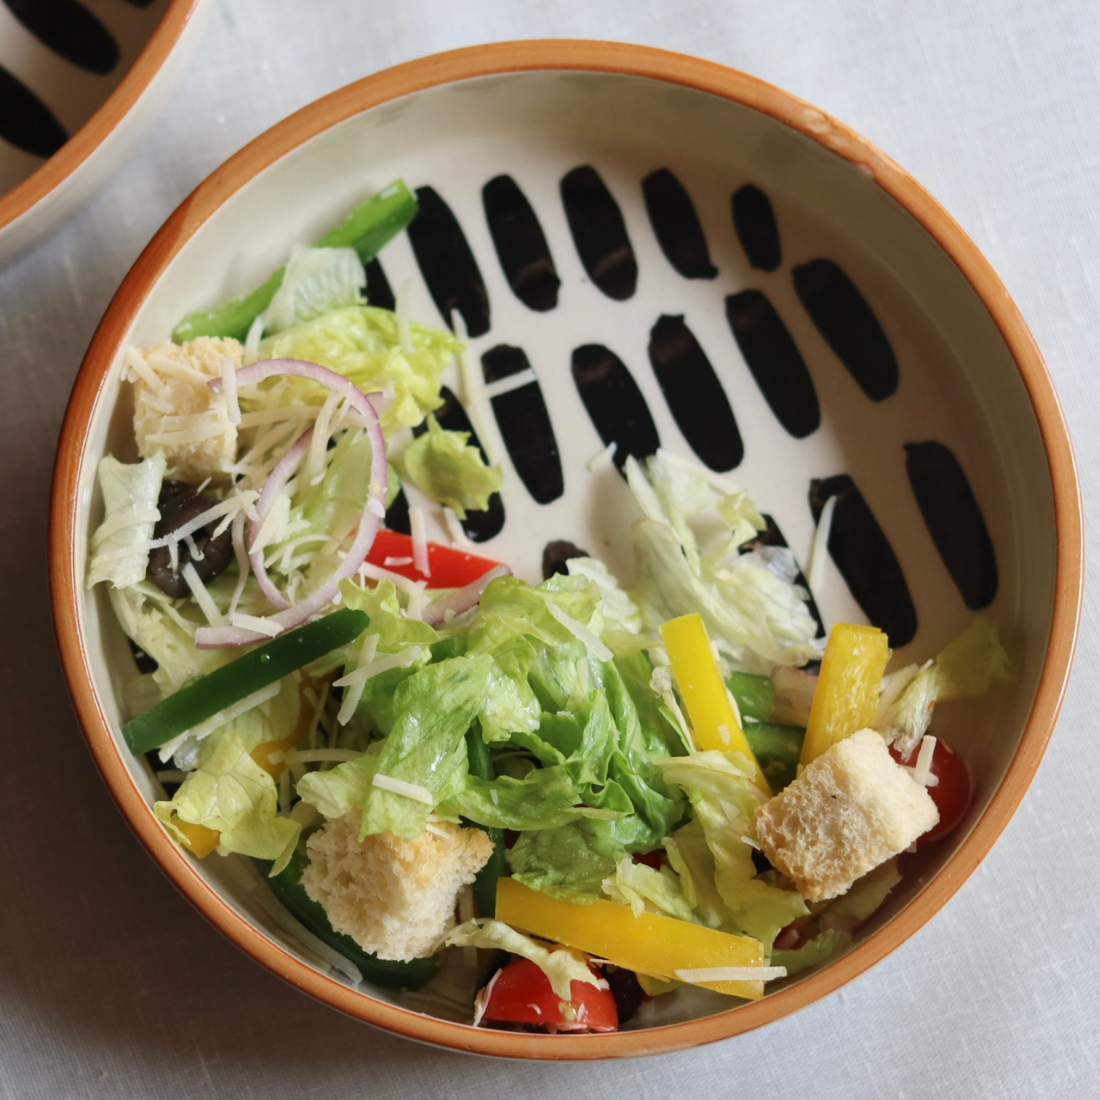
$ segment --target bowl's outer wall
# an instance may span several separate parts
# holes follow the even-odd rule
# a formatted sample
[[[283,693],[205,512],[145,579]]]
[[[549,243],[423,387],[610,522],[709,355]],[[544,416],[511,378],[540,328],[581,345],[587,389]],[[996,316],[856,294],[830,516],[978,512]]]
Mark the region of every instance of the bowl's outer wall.
[[[62,435],[54,486],[51,572],[56,626],[67,677],[93,753],[124,813],[156,859],[196,906],[257,960],[330,1005],[405,1035],[461,1049],[518,1057],[607,1057],[676,1049],[733,1035],[799,1008],[853,978],[912,934],[959,888],[1001,832],[1038,766],[1059,707],[1076,639],[1082,576],[1080,507],[1076,471],[1057,400],[1037,350],[1013,303],[977,249],[913,179],[851,131],[779,90],[719,66],[658,51],[603,43],[545,42],[482,47],[426,59],[367,79],[314,104],[257,139],[197,189],[163,228],[134,267],[99,328],[76,384]],[[1024,666],[1023,687],[1015,700],[1023,733],[1013,754],[984,745],[982,812],[933,878],[889,921],[837,963],[750,1006],[661,1029],[602,1037],[536,1037],[485,1032],[418,1015],[362,995],[312,968],[250,923],[245,904],[228,896],[229,883],[201,873],[166,837],[147,809],[151,786],[144,773],[133,773],[110,731],[118,726],[108,630],[101,634],[97,607],[82,602],[83,544],[89,521],[94,464],[84,459],[101,451],[112,432],[110,412],[119,386],[114,366],[126,342],[154,342],[196,298],[218,297],[197,265],[206,243],[227,223],[235,194],[248,203],[283,205],[282,236],[262,242],[231,277],[241,286],[279,260],[288,240],[309,236],[353,199],[355,180],[345,179],[318,204],[286,210],[284,196],[309,190],[310,157],[281,157],[311,138],[310,154],[334,156],[323,132],[344,122],[341,138],[379,128],[400,145],[400,118],[435,96],[473,98],[493,85],[489,75],[531,70],[624,74],[661,82],[648,91],[706,112],[750,109],[789,127],[751,151],[760,170],[797,154],[815,167],[811,190],[842,195],[859,167],[869,226],[906,243],[936,277],[914,291],[922,300],[908,310],[928,354],[935,349],[935,326],[925,319],[947,317],[944,327],[990,353],[970,375],[947,339],[948,362],[931,382],[960,410],[945,418],[961,420],[979,439],[967,454],[982,502],[1013,584],[1004,586],[996,610],[1029,625],[1030,636],[1013,639]],[[464,220],[487,276],[493,252]],[[844,258],[873,279],[874,261],[855,250]],[[1032,509],[1022,518],[1004,493],[1023,493]],[[571,259],[562,246],[554,251],[564,278]],[[1030,538],[1022,520],[1030,523],[1053,537]],[[883,285],[898,284],[899,273],[883,270]],[[1011,416],[1013,444],[997,422]],[[893,333],[904,366],[905,333]],[[232,888],[247,901],[246,881],[239,879]],[[354,118],[374,106],[370,126]],[[358,177],[359,188],[387,181]],[[577,446],[582,464],[595,448]],[[626,140],[620,154],[633,169]],[[645,246],[635,234],[644,272]],[[493,294],[505,314],[507,297]],[[125,435],[124,417],[112,430]]]
[[[197,46],[213,7],[213,0],[172,0],[150,39],[122,80],[87,122],[62,147],[28,178],[0,197],[0,266],[55,229],[60,223],[91,199],[117,168],[158,113]]]

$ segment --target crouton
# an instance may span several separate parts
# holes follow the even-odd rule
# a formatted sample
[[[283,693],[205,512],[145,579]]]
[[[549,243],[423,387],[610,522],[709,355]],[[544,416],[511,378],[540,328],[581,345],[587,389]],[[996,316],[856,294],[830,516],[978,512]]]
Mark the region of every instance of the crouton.
[[[357,811],[329,821],[306,841],[310,861],[301,878],[307,894],[324,907],[334,930],[351,936],[362,948],[384,959],[407,961],[434,953],[454,923],[457,897],[461,887],[471,883],[493,853],[493,843],[485,831],[439,822],[411,842],[387,832],[372,835],[359,842],[360,815]]]
[[[207,386],[206,379],[221,377],[223,359],[228,358],[236,369],[242,364],[242,347],[237,340],[225,338],[201,337],[182,345],[163,343],[144,350],[141,355],[147,370],[134,371],[134,429],[140,455],[144,458],[162,450],[167,458],[169,475],[194,484],[217,475],[237,456],[237,427],[229,421],[224,400]],[[153,384],[150,373],[160,385]]]
[[[939,814],[930,794],[893,760],[880,734],[866,728],[831,746],[779,794],[757,808],[755,815],[756,840],[773,866],[790,878],[807,901],[822,901],[845,893],[855,880],[902,851],[939,821]]]

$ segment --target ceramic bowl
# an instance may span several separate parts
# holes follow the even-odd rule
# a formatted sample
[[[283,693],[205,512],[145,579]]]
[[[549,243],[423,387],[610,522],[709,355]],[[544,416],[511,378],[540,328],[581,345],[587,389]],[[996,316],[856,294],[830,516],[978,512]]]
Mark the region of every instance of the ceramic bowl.
[[[133,828],[172,880],[217,927],[266,967],[333,1007],[397,1033],[448,1047],[505,1056],[574,1059],[667,1051],[721,1039],[780,1017],[831,992],[883,958],[930,919],[976,868],[1024,795],[1053,728],[1074,649],[1082,587],[1082,532],[1075,462],[1050,377],[1017,309],[973,242],[907,173],[847,127],[781,90],[712,63],[639,47],[587,42],[528,42],[480,47],[432,57],[364,79],[311,105],[255,140],[201,185],[156,235],[112,301],[79,372],[62,434],[54,484],[51,570],[57,634],[75,706],[100,769]],[[243,859],[192,860],[170,841],[149,810],[159,788],[144,761],[131,759],[120,740],[121,687],[135,672],[128,646],[104,602],[83,588],[86,538],[99,518],[93,473],[104,450],[133,453],[119,366],[125,346],[161,341],[185,312],[250,287],[281,263],[292,243],[315,239],[357,200],[398,176],[420,190],[425,236],[447,247],[438,264],[407,235],[387,246],[380,261],[391,288],[408,282],[412,316],[438,325],[458,309],[490,385],[482,444],[507,470],[502,500],[469,530],[488,552],[538,581],[545,544],[567,538],[630,575],[627,495],[613,465],[591,472],[589,461],[614,440],[620,458],[661,446],[697,460],[751,492],[804,561],[822,496],[838,494],[828,563],[814,594],[826,622],[870,619],[890,632],[900,663],[931,656],[980,609],[1000,622],[1018,677],[977,704],[943,708],[937,729],[970,761],[977,795],[962,826],[926,851],[847,954],[826,968],[781,983],[760,1002],[738,1005],[698,990],[616,1035],[555,1037],[483,1031],[432,1013],[421,1003],[348,984],[282,929],[263,881]]]
[[[159,109],[199,39],[213,4],[209,0],[7,0],[0,7],[0,264],[45,235],[88,200],[110,176]]]

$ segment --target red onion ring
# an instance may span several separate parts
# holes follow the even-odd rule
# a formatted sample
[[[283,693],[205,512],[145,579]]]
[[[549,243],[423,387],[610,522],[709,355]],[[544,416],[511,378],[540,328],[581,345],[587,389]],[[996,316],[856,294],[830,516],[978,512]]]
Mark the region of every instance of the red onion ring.
[[[511,570],[505,565],[501,564],[488,571],[479,578],[464,587],[431,602],[425,607],[421,617],[426,624],[435,625],[444,621],[448,610],[457,615],[477,605],[484,591],[492,581],[501,576],[511,575]]]
[[[386,470],[386,448],[378,415],[370,399],[345,377],[318,364],[292,359],[263,360],[235,371],[238,386],[253,385],[275,375],[291,375],[307,378],[343,395],[363,418],[371,447],[371,482],[362,517],[354,540],[341,564],[325,582],[303,600],[268,617],[267,621],[279,627],[280,633],[302,624],[337,597],[340,583],[357,572],[373,544],[385,507],[386,477],[377,475]],[[268,640],[269,635],[241,627],[199,627],[195,637],[197,649],[234,647]],[[209,384],[214,391],[221,389],[221,379],[213,379]],[[280,472],[288,479],[290,463]],[[303,436],[292,447],[291,452],[302,443]],[[268,507],[279,486],[268,497]],[[261,500],[269,487],[265,484]],[[275,470],[268,481],[274,480]],[[279,465],[288,459],[284,456]]]

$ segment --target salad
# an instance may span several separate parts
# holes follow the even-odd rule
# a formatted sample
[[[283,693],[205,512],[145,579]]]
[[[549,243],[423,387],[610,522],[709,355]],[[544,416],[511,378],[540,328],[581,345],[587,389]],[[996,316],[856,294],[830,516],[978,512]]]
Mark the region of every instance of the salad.
[[[265,874],[276,917],[314,956],[349,979],[390,987],[481,1026],[550,1032],[612,1032],[692,985],[744,1000],[762,997],[767,983],[835,959],[898,882],[904,851],[942,837],[962,818],[971,794],[966,764],[928,730],[935,703],[979,695],[1011,674],[994,625],[981,617],[933,660],[888,672],[889,642],[881,630],[847,623],[823,631],[793,553],[768,537],[768,524],[747,492],[668,452],[625,459],[622,492],[634,497],[637,576],[616,578],[600,560],[571,548],[540,583],[474,551],[459,525],[468,512],[486,509],[504,477],[468,438],[437,423],[443,372],[465,348],[452,334],[409,320],[401,293],[393,312],[366,302],[364,265],[417,214],[416,197],[399,181],[364,202],[315,246],[293,248],[284,267],[251,293],[186,317],[162,345],[126,351],[123,374],[133,393],[135,461],[104,456],[98,470],[105,516],[91,538],[87,585],[103,585],[138,658],[121,733],[131,753],[148,757],[165,794],[152,808],[169,835],[196,858],[251,858]],[[433,543],[424,536],[429,509],[453,537]]]

